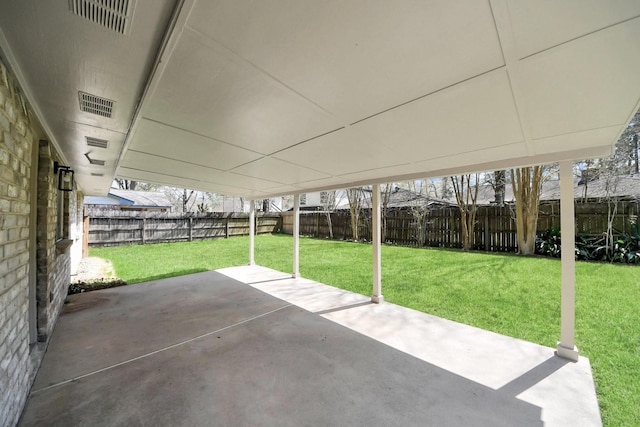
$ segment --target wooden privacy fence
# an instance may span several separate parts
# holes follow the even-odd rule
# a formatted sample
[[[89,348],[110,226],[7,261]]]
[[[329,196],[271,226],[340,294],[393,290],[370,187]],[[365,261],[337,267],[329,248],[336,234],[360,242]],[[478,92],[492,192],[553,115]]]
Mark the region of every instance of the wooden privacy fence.
[[[385,242],[406,246],[422,246],[456,248],[462,247],[460,212],[456,206],[432,208],[421,214],[406,208],[388,210],[386,216]],[[473,249],[500,252],[515,252],[517,248],[516,226],[512,206],[479,206],[477,210],[473,241]],[[322,212],[300,212],[300,234],[317,237],[329,237],[329,228],[328,215],[330,215],[334,239],[352,239],[350,211]],[[578,235],[587,237],[600,236],[607,230],[608,214],[607,203],[593,202],[575,204],[576,230]],[[614,228],[620,232],[627,232],[638,214],[638,204],[635,200],[617,203],[617,212],[613,221]],[[539,211],[538,232],[560,227],[560,210],[559,201],[541,203]],[[363,210],[358,226],[359,239],[371,240],[370,210]],[[282,216],[282,232],[289,234],[293,233],[293,212],[284,212]]]
[[[249,234],[249,216],[245,213],[176,214],[107,210],[91,212],[86,240],[91,247],[183,241],[189,241],[245,235]],[[422,246],[460,248],[462,244],[459,209],[455,206],[431,208],[421,215],[408,208],[390,209],[386,215],[385,242],[406,246]],[[500,252],[513,252],[517,250],[516,229],[512,207],[480,206],[477,212],[473,240],[473,249]],[[606,203],[587,202],[575,204],[577,234],[583,236],[601,236],[607,230],[608,210]],[[278,213],[256,213],[256,233],[261,234],[282,231],[291,235],[293,230],[293,212]],[[328,212],[302,211],[300,217],[300,235],[329,238]],[[613,221],[614,229],[627,233],[638,214],[638,204],[635,200],[617,203],[617,212]],[[538,232],[560,227],[560,210],[558,202],[544,202],[540,207],[538,222]],[[352,239],[350,211],[337,211],[330,214],[334,239]],[[363,240],[371,240],[371,225],[370,210],[363,210],[358,224],[359,238]]]
[[[162,213],[115,211],[107,211],[100,213],[92,213],[89,218],[88,237],[87,241],[90,247],[97,247],[168,242],[190,241],[238,236],[249,234],[249,214],[243,213],[170,214]],[[277,232],[280,228],[281,219],[279,213],[256,213],[256,233],[260,234]]]

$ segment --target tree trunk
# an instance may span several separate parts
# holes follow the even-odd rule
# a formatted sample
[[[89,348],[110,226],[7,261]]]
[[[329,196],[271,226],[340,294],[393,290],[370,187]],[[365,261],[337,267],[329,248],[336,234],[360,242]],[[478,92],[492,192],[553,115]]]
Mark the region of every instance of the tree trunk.
[[[500,207],[504,206],[505,197],[506,175],[506,170],[498,170],[494,172],[495,183],[494,198],[495,204]]]
[[[463,249],[465,251],[471,250],[474,242],[474,234],[476,211],[476,207],[479,185],[479,177],[477,173],[475,176],[475,184],[471,186],[471,174],[458,177],[451,177],[451,180],[461,216],[460,218]]]
[[[634,168],[633,170],[635,174],[638,174],[640,170],[638,151],[639,150],[638,141],[638,136],[639,135],[635,134],[632,141],[633,142],[632,147],[633,151],[632,155],[634,163]]]
[[[522,255],[530,255],[535,253],[535,242],[537,227],[540,194],[542,181],[542,174],[543,170],[542,166],[536,166],[532,167],[525,167],[511,170],[512,185],[515,199],[515,210],[517,237],[518,253]]]
[[[387,223],[387,217],[386,219],[391,192],[393,187],[393,183],[386,183],[382,192],[382,201],[381,224],[381,243],[384,243],[386,241]]]
[[[354,241],[358,241],[358,227],[359,213],[357,209],[350,209],[351,211],[351,220],[352,236],[352,240]]]
[[[352,237],[353,241],[359,241],[358,227],[360,211],[362,203],[362,188],[352,188],[347,190],[347,196],[349,204],[350,210],[350,215],[352,231]]]
[[[333,230],[332,225],[331,212],[327,211],[326,213],[328,229],[329,231],[329,236],[332,241],[333,239]]]

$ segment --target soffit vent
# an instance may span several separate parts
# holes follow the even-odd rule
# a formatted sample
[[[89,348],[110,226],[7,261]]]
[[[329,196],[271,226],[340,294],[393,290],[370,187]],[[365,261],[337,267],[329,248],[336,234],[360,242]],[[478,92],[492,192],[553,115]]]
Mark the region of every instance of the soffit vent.
[[[79,92],[80,110],[86,112],[98,115],[104,117],[108,118],[112,118],[113,111],[114,101],[83,92]]]
[[[87,158],[91,165],[105,166],[106,162],[105,160],[101,160],[95,159],[90,157],[90,152],[84,154],[86,158]]]
[[[72,12],[88,20],[120,34],[127,34],[131,22],[134,0],[70,0],[70,8]]]
[[[106,149],[108,146],[109,141],[97,138],[86,136],[85,138],[88,146]]]
[[[100,177],[104,176],[104,174],[102,173],[95,173],[93,172],[92,171],[91,176]]]

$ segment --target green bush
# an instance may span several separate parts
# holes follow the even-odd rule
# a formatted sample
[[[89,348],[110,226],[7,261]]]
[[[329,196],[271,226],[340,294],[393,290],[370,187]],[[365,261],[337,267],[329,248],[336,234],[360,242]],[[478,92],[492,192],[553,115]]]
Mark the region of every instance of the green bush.
[[[544,232],[540,233],[536,236],[535,253],[541,255],[559,258],[561,250],[561,240],[560,229],[555,227],[548,229]]]
[[[575,249],[576,260],[616,262],[631,264],[640,264],[640,227],[637,220],[637,216],[631,216],[629,232],[623,232],[615,230],[618,236],[614,241],[610,251],[605,237],[594,237],[576,236]],[[561,253],[561,231],[557,228],[551,228],[539,234],[536,238],[536,254],[552,257],[559,258]]]

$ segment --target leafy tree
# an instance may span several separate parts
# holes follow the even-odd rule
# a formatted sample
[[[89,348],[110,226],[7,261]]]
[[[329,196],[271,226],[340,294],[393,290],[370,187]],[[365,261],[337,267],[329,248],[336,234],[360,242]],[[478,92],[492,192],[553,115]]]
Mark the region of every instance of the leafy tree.
[[[629,124],[622,133],[616,145],[615,153],[612,160],[615,164],[615,167],[621,171],[619,172],[631,174],[634,173],[639,173],[639,150],[640,120],[640,109],[634,116]]]

